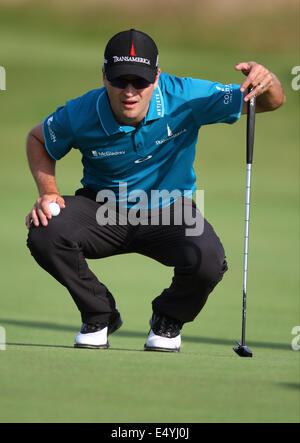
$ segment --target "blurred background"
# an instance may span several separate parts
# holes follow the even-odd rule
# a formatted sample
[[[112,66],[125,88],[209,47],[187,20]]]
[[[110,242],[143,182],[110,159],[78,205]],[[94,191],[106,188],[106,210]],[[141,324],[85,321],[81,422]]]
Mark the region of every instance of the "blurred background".
[[[299,48],[299,0],[272,0],[244,2],[237,0],[153,0],[149,2],[134,0],[51,0],[47,1],[17,0],[0,0],[0,65],[6,69],[6,91],[0,91],[1,201],[1,280],[0,323],[7,331],[7,352],[0,352],[3,362],[1,380],[3,420],[77,420],[97,420],[99,412],[102,421],[217,421],[244,420],[295,421],[299,420],[299,361],[290,346],[292,328],[300,323],[299,314],[299,92],[292,89],[292,67],[300,65]],[[216,125],[203,127],[200,132],[196,158],[197,188],[205,190],[205,216],[212,223],[226,250],[230,269],[210,299],[206,309],[195,322],[185,326],[186,343],[181,362],[176,372],[161,356],[119,353],[118,361],[127,377],[125,385],[119,386],[119,378],[108,371],[106,364],[115,364],[116,355],[102,359],[72,353],[73,338],[80,325],[80,319],[71,299],[64,289],[36,265],[26,247],[25,218],[37,197],[37,191],[27,164],[25,145],[28,131],[66,101],[102,85],[101,71],[105,44],[116,32],[134,27],[150,34],[159,46],[161,71],[180,76],[188,76],[226,83],[242,83],[244,76],[233,68],[238,62],[253,60],[263,64],[276,74],[282,82],[287,99],[286,104],[277,111],[257,116],[252,184],[248,284],[248,337],[259,357],[258,362],[246,368],[231,355],[231,344],[240,337],[241,317],[245,185],[245,116],[233,125]],[[147,332],[152,299],[171,283],[172,270],[143,257],[132,255],[90,263],[91,267],[117,298],[118,306],[126,321],[113,342],[122,350],[142,349]],[[65,372],[64,358],[84,372],[89,361],[103,374],[120,388],[118,400],[123,409],[117,410],[107,402],[108,409],[99,411],[77,383],[75,391],[64,391],[66,384],[57,380],[72,380],[72,373]],[[57,164],[57,181],[61,194],[72,194],[80,185],[82,174],[80,154],[74,150]],[[231,396],[225,388],[235,384],[242,373],[253,382],[248,393],[250,399],[246,407],[236,390]],[[177,376],[187,374],[186,383],[175,394],[170,385],[170,370],[173,375],[172,383],[177,383]],[[88,414],[78,417],[75,411],[76,397],[89,404]],[[145,389],[144,376],[149,376],[149,391],[161,392],[160,402]],[[163,384],[151,378],[159,364]],[[39,368],[35,381],[28,376],[33,367]],[[128,398],[133,399],[136,409],[128,409]],[[139,395],[131,393],[139,379]],[[95,387],[84,385],[85,392],[90,394]],[[169,402],[179,405],[182,400],[182,407],[170,409]],[[20,388],[24,398],[17,401]],[[199,397],[207,404],[201,409]],[[53,394],[58,385],[62,393]]]

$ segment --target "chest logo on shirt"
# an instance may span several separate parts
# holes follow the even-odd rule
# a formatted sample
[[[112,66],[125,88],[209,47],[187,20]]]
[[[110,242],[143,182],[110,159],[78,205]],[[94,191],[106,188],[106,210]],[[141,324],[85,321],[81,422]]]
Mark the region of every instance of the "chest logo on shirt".
[[[101,158],[105,158],[113,156],[117,156],[126,154],[126,151],[122,150],[123,151],[102,151],[92,150],[91,152],[93,157]]]
[[[136,164],[139,163],[149,160],[151,157],[152,159],[152,155],[149,155],[146,157],[135,160],[134,164],[135,162]]]
[[[167,138],[166,138],[162,140],[157,140],[154,142],[158,145],[161,145],[172,139],[173,139],[181,135],[187,131],[187,129],[183,129],[183,130],[174,134],[171,129],[169,125],[167,123]]]

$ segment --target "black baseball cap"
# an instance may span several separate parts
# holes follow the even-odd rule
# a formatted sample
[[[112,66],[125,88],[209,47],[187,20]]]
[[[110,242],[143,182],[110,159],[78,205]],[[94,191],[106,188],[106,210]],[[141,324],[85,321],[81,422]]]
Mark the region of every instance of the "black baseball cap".
[[[154,84],[158,68],[158,50],[156,45],[152,38],[146,34],[140,31],[133,29],[129,30],[120,32],[112,37],[107,44],[104,54],[104,69],[106,77],[109,81],[113,80],[118,77],[131,74],[141,77]]]

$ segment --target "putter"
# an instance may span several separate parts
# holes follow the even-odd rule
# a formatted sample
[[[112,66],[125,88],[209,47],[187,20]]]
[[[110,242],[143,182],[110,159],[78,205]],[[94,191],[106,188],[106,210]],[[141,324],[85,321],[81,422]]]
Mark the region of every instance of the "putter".
[[[254,96],[247,104],[247,150],[246,154],[247,168],[246,200],[245,236],[244,241],[244,267],[243,290],[242,326],[242,335],[241,342],[237,342],[238,346],[233,348],[236,353],[241,357],[252,357],[253,355],[252,351],[245,345],[246,327],[246,310],[247,288],[247,278],[248,256],[249,221],[250,207],[250,197],[251,175],[251,171],[253,156],[254,136],[256,104],[256,99]],[[249,87],[248,94],[251,90]]]

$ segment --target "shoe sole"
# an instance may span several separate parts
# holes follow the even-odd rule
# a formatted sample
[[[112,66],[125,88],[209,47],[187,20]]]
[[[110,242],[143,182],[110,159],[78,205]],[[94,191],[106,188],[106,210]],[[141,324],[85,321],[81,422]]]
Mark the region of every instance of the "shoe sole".
[[[178,353],[180,352],[180,348],[167,348],[155,347],[151,347],[144,345],[144,351],[154,351],[159,352]]]
[[[104,345],[92,345],[78,344],[74,344],[74,348],[83,349],[107,349],[109,348],[109,344],[108,342]]]

